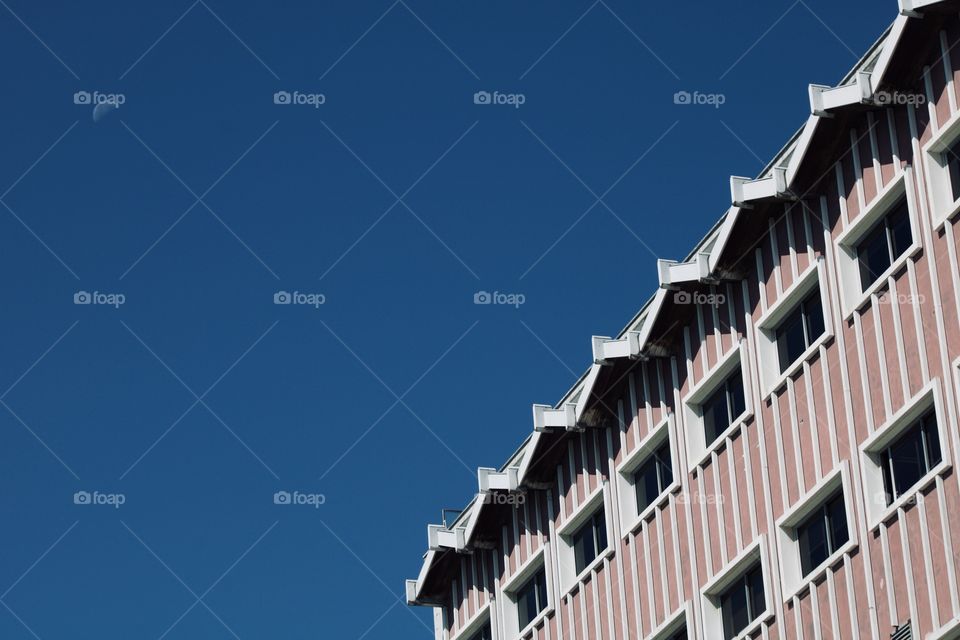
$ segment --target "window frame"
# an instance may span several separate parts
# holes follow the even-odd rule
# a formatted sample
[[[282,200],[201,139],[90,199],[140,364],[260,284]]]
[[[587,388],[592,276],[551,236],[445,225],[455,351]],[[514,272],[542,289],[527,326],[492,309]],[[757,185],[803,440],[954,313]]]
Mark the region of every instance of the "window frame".
[[[940,378],[934,378],[912,397],[884,424],[879,427],[860,446],[862,472],[869,529],[873,531],[895,514],[899,509],[907,506],[937,477],[943,474],[952,467],[949,444],[947,439],[948,423],[943,406]],[[932,409],[935,416],[942,461],[929,470],[913,485],[890,503],[886,503],[886,491],[884,486],[881,454],[891,444],[895,442]]]
[[[484,625],[489,624],[491,628],[491,637],[493,637],[493,629],[494,625],[493,614],[493,610],[489,602],[483,605],[473,617],[465,623],[461,629],[454,634],[450,634],[450,640],[472,640],[472,635],[480,631]]]
[[[736,639],[749,637],[774,616],[773,593],[768,554],[767,534],[761,534],[754,543],[746,547],[737,557],[733,559],[705,585],[701,589],[701,599],[703,615],[704,640],[725,640],[721,603],[721,597],[740,579],[747,573],[759,565],[761,572],[764,591],[764,602],[765,608],[736,635]]]
[[[688,392],[682,402],[684,417],[688,467],[691,472],[706,463],[714,452],[723,447],[726,439],[737,433],[754,414],[753,400],[746,340],[742,338],[739,344],[730,349]],[[744,411],[733,419],[730,425],[711,442],[707,443],[702,412],[702,403],[713,395],[737,367],[740,368],[744,392]]]
[[[812,487],[785,513],[777,520],[776,527],[779,541],[778,552],[781,582],[783,586],[783,599],[785,603],[806,592],[812,584],[822,579],[829,567],[834,566],[847,554],[853,552],[859,544],[855,505],[849,463],[844,460]],[[811,515],[823,507],[826,502],[836,497],[838,493],[843,496],[848,536],[848,540],[837,548],[821,563],[805,574],[802,569],[798,535],[798,528],[806,523]]]
[[[554,611],[555,596],[552,575],[552,566],[549,553],[549,545],[544,545],[537,551],[511,576],[500,586],[506,602],[502,608],[502,629],[505,638],[518,638],[539,624]],[[544,571],[546,579],[547,602],[544,608],[525,626],[521,628],[519,624],[519,609],[518,596],[520,591],[540,570]]]
[[[773,331],[778,351],[778,360],[781,374],[793,367],[794,363],[802,357],[825,333],[825,329],[814,337],[810,335],[812,331],[812,314],[809,307],[814,306],[819,306],[821,324],[823,324],[823,306],[822,295],[818,287],[814,291],[810,291],[782,321]],[[799,314],[799,321],[803,336],[803,347],[799,353],[788,361],[783,360],[785,348],[781,341],[784,337],[783,329],[788,320],[792,320],[795,314]],[[815,305],[812,303],[815,296],[817,300]]]
[[[809,361],[819,352],[819,348],[834,337],[834,325],[829,300],[830,292],[825,259],[821,256],[804,270],[795,280],[761,316],[756,322],[758,353],[758,366],[760,373],[762,398],[766,399],[775,393]],[[785,368],[772,368],[763,364],[767,362],[775,362],[779,364],[779,345],[777,339],[777,332],[788,317],[813,294],[815,290],[819,290],[824,329],[823,333],[811,342],[799,356]]]
[[[577,506],[562,525],[556,529],[557,551],[561,594],[566,595],[575,591],[587,576],[615,552],[614,540],[616,532],[612,526],[612,501],[610,495],[609,483],[605,481],[584,502]],[[607,544],[604,549],[598,549],[596,555],[581,571],[577,572],[573,536],[601,510],[603,510]]]
[[[835,240],[842,315],[845,321],[868,304],[873,296],[886,287],[888,278],[902,269],[921,249],[921,229],[914,171],[909,163],[884,187]],[[905,195],[912,240],[911,244],[865,289],[860,280],[860,263],[857,249],[860,244],[874,229],[877,223],[888,215]]]
[[[621,522],[621,537],[625,538],[636,531],[644,521],[649,519],[652,514],[663,506],[681,487],[681,477],[682,471],[677,444],[675,416],[671,413],[657,424],[617,467],[616,477],[620,507],[618,511]],[[657,498],[642,511],[638,511],[636,479],[635,475],[641,466],[665,445],[670,448],[673,482],[666,486]]]
[[[953,198],[953,185],[950,177],[949,162],[945,162],[946,154],[952,146],[960,141],[960,112],[952,115],[922,148],[921,156],[925,171],[928,200],[931,204],[930,213],[935,233],[939,231],[947,220],[955,217],[960,210],[960,198]]]
[[[685,630],[688,638],[691,637],[691,633],[694,629],[693,604],[693,600],[688,600],[672,613],[667,616],[666,619],[647,636],[645,636],[645,640],[668,640],[681,630]]]

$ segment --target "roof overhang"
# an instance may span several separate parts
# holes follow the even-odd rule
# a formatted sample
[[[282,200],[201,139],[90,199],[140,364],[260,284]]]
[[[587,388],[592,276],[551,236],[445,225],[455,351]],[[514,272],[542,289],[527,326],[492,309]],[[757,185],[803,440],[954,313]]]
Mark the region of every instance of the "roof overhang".
[[[811,113],[816,116],[831,118],[835,112],[855,106],[872,104],[874,95],[871,72],[858,71],[853,82],[836,87],[813,84],[809,85],[809,94]]]

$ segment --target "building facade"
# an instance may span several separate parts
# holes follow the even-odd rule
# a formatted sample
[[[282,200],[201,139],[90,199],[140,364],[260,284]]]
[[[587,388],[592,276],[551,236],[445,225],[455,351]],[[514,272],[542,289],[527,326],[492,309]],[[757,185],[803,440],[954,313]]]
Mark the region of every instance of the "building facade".
[[[960,638],[960,476],[951,465],[960,455],[960,228],[960,4],[955,0],[901,0],[900,16],[839,86],[810,86],[811,117],[757,179],[731,177],[731,208],[683,262],[658,262],[660,288],[617,337],[593,337],[594,364],[557,404],[533,406],[534,430],[504,465],[478,471],[479,491],[455,520],[428,527],[428,547],[419,576],[405,585],[409,604],[433,607],[437,640],[663,640],[675,638]]]

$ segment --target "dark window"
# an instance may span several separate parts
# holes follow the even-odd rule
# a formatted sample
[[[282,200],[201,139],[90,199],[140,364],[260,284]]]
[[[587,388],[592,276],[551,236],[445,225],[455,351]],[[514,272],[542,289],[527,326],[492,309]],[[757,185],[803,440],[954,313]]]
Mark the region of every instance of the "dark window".
[[[547,587],[545,569],[541,567],[517,592],[517,599],[519,626],[522,630],[533,621],[539,613],[547,607]]]
[[[780,371],[784,371],[804,353],[825,331],[823,312],[819,289],[804,299],[790,315],[780,324],[775,333],[779,357]]]
[[[685,627],[675,632],[671,635],[665,640],[687,640],[688,638],[686,627]]]
[[[857,247],[861,286],[864,290],[876,280],[895,260],[901,256],[912,243],[912,237],[907,200],[905,195],[891,210],[861,241]]]
[[[881,460],[885,490],[888,505],[905,493],[942,460],[938,431],[935,414],[931,412],[922,418],[881,453]]]
[[[849,540],[844,500],[841,493],[831,499],[821,506],[801,525],[797,529],[800,552],[802,573],[806,576]]]
[[[729,640],[737,635],[759,616],[766,608],[762,571],[762,567],[757,565],[734,582],[720,597],[724,633],[724,637]]]
[[[578,530],[572,535],[572,542],[575,555],[575,565],[578,576],[607,546],[606,524],[602,508],[595,514]]]
[[[634,476],[635,482],[638,514],[642,512],[658,498],[673,481],[669,441],[658,449],[653,455],[639,467]]]
[[[704,421],[705,439],[707,446],[711,443],[732,424],[734,420],[745,412],[745,401],[741,369],[739,366],[701,406]]]
[[[467,640],[492,640],[491,624],[488,621],[484,626],[468,638]]]
[[[948,166],[952,192],[953,200],[960,199],[960,139],[959,139],[951,145],[945,153],[945,160]]]

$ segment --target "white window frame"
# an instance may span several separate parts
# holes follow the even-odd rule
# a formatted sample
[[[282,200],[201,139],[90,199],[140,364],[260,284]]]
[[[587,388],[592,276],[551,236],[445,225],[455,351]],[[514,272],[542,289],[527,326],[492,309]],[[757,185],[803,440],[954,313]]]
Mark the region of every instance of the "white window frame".
[[[509,640],[519,638],[538,625],[543,623],[544,619],[554,611],[555,595],[553,589],[552,569],[548,553],[549,547],[545,544],[527,560],[501,587],[505,602],[502,608],[504,639]],[[547,591],[547,605],[528,625],[521,629],[519,625],[519,618],[517,598],[517,591],[540,569],[544,569],[546,577]]]
[[[924,164],[928,193],[928,200],[931,204],[931,216],[934,229],[938,230],[948,220],[960,212],[960,199],[954,199],[949,173],[949,167],[946,161],[946,150],[960,139],[960,111],[952,116],[932,138],[923,146],[921,156]]]
[[[693,632],[694,628],[693,605],[693,601],[688,601],[672,614],[662,623],[643,639],[645,640],[664,640],[674,634],[682,627],[686,628],[688,637],[694,637]]]
[[[465,640],[470,638],[471,634],[476,633],[483,626],[490,622],[492,638],[496,638],[496,634],[494,628],[491,603],[484,604],[477,613],[455,634],[451,635],[449,640]]]
[[[773,593],[767,549],[767,534],[763,534],[752,544],[746,548],[701,589],[704,636],[705,640],[724,640],[722,612],[720,602],[720,598],[724,591],[759,561],[763,578],[765,602],[766,608],[736,636],[737,639],[749,637],[774,615]]]
[[[740,429],[746,421],[753,416],[753,409],[749,367],[745,340],[741,340],[739,344],[728,351],[720,360],[688,393],[682,402],[685,428],[687,454],[690,472],[694,470],[706,462],[716,450],[722,447],[726,440]],[[745,411],[739,416],[711,443],[706,442],[701,404],[721,385],[738,365],[743,379]]]
[[[960,640],[960,617],[954,617],[941,626],[940,628],[927,635],[927,640]]]
[[[912,167],[908,164],[897,177],[892,180],[836,239],[838,276],[842,313],[845,320],[849,320],[855,312],[862,308],[878,290],[886,286],[887,279],[902,268],[921,248],[921,229],[918,205],[916,201],[915,179]],[[881,274],[864,290],[861,286],[857,246],[883,217],[887,215],[905,193],[906,197],[912,238],[912,244]]]
[[[786,383],[787,379],[795,375],[812,356],[819,351],[819,347],[834,337],[833,317],[830,311],[828,281],[825,260],[821,257],[813,263],[782,293],[777,301],[767,309],[757,322],[758,361],[764,399],[774,393]],[[819,289],[824,325],[824,333],[812,342],[802,354],[781,373],[780,369],[779,354],[776,332],[780,325],[815,289]],[[774,369],[763,363],[776,363]]]
[[[828,567],[834,566],[843,556],[854,551],[858,544],[853,495],[848,461],[842,461],[835,469],[825,476],[802,497],[777,521],[777,529],[780,543],[778,547],[781,581],[784,586],[783,595],[784,602],[789,602],[793,597],[801,595],[814,583],[822,579]],[[798,528],[802,525],[830,499],[839,492],[843,495],[848,540],[832,553],[822,563],[807,574],[803,574],[798,537]]]
[[[580,505],[556,531],[558,561],[561,593],[566,595],[576,590],[586,577],[592,573],[604,560],[612,555],[615,549],[614,540],[614,530],[612,526],[612,502],[609,483],[605,481]],[[575,553],[572,537],[580,528],[590,520],[599,509],[603,509],[606,529],[607,547],[603,549],[598,549],[596,557],[580,572],[576,571]]]
[[[943,406],[940,378],[934,378],[904,404],[885,424],[878,428],[860,447],[862,473],[869,527],[872,532],[901,508],[907,505],[937,477],[951,468],[950,450],[947,435],[949,426]],[[911,489],[887,505],[881,463],[881,453],[931,408],[935,411],[942,461],[925,474]]]
[[[625,538],[636,531],[645,520],[656,510],[661,508],[669,500],[669,496],[679,490],[682,471],[679,459],[676,434],[676,422],[672,412],[658,424],[651,431],[620,464],[617,469],[616,478],[620,505],[618,510],[621,524],[621,537]],[[665,442],[669,444],[673,482],[663,489],[659,497],[646,507],[642,512],[638,512],[635,477],[637,470],[650,459]]]

